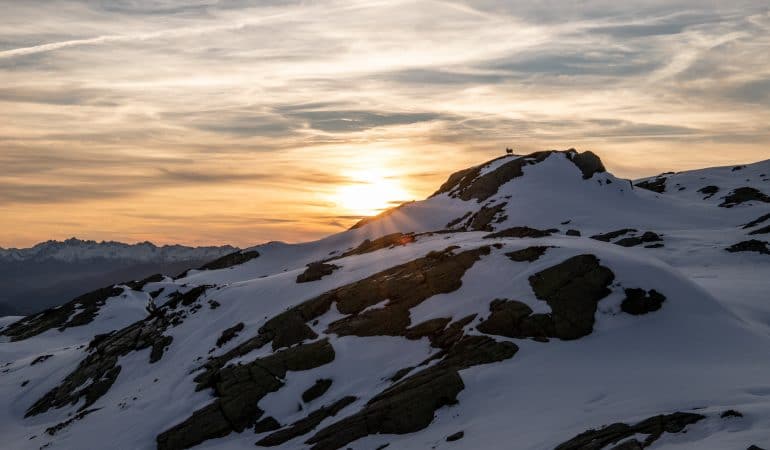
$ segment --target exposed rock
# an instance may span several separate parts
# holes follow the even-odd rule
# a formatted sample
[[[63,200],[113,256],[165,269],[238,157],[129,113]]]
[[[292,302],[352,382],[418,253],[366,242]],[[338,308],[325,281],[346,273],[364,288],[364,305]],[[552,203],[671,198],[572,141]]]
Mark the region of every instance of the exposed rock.
[[[266,447],[279,445],[290,440],[309,432],[320,424],[324,419],[334,416],[347,406],[355,401],[357,397],[351,396],[347,396],[330,405],[325,406],[312,412],[306,417],[294,423],[286,428],[275,432],[265,437],[256,443],[257,446],[262,446]]]
[[[648,231],[641,236],[633,237],[629,237],[621,239],[615,242],[616,245],[627,247],[631,247],[639,245],[645,243],[658,242],[663,240],[658,234]]]
[[[180,304],[184,306],[188,306],[197,301],[199,297],[203,295],[208,289],[214,287],[210,285],[198,285],[183,294],[176,292],[173,293],[168,296],[169,299],[163,306],[169,309],[176,309]]]
[[[550,236],[551,234],[550,230],[541,230],[523,226],[517,226],[509,228],[484,236],[484,238],[537,238]]]
[[[43,355],[39,356],[33,360],[30,364],[30,366],[33,366],[37,364],[41,363],[54,356],[51,354],[45,354],[47,355]]]
[[[597,155],[590,151],[586,151],[582,153],[579,153],[573,149],[569,149],[566,154],[569,159],[581,170],[584,179],[589,179],[596,173],[600,173],[607,172],[601,160]]]
[[[217,370],[206,379],[207,387],[213,387],[216,398],[213,402],[194,412],[187,420],[157,435],[158,450],[181,449],[188,448],[210,439],[224,436],[233,431],[242,432],[245,428],[254,426],[263,413],[256,405],[264,396],[281,388],[287,371],[297,371],[308,370],[331,362],[336,354],[327,339],[317,342],[295,346],[245,364],[227,366]]]
[[[437,335],[451,322],[451,318],[434,318],[420,323],[406,330],[404,336],[408,339],[416,340],[425,337],[432,337]]]
[[[165,351],[172,342],[174,337],[165,335],[161,336],[152,342],[151,351],[149,361],[151,363],[155,363],[161,359]]]
[[[51,436],[53,436],[60,431],[65,428],[69,426],[76,421],[80,420],[89,414],[90,414],[102,408],[94,408],[81,411],[76,414],[72,417],[66,420],[46,429],[45,432]]]
[[[309,264],[308,263],[306,270],[301,274],[297,276],[296,281],[298,283],[302,283],[320,280],[323,276],[331,275],[336,270],[340,268],[338,265],[328,264],[321,262],[314,262]]]
[[[124,284],[133,290],[141,291],[146,284],[162,282],[165,278],[165,276],[161,274],[155,274],[138,281],[131,281]]]
[[[568,236],[581,236],[581,232],[579,230],[573,229],[568,229],[565,234]]]
[[[618,237],[628,233],[637,232],[637,229],[627,228],[622,229],[606,233],[590,236],[591,239],[600,240],[600,241],[609,242]]]
[[[227,268],[242,264],[258,257],[261,255],[258,251],[250,250],[252,251],[237,251],[221,257],[215,260],[205,264],[197,270],[215,270]]]
[[[744,230],[760,224],[766,221],[770,220],[770,213],[763,215],[754,220],[751,221],[743,226]]]
[[[666,298],[665,296],[653,289],[648,292],[643,289],[635,288],[631,288],[629,289],[625,289],[625,298],[621,304],[621,310],[629,314],[636,315],[640,315],[659,310]]]
[[[732,191],[725,197],[723,202],[718,206],[729,208],[739,204],[751,201],[758,201],[768,203],[770,203],[770,196],[769,196],[754,188],[750,187],[740,187]]]
[[[454,219],[448,223],[444,226],[448,229],[451,229],[458,225],[467,219],[473,214],[470,211],[468,212],[462,216],[455,219]]]
[[[735,410],[731,409],[724,411],[720,416],[720,418],[725,418],[734,417],[739,418],[743,417],[743,414]]]
[[[747,450],[764,450],[764,449],[755,445],[752,445],[748,447]]]
[[[653,180],[648,180],[641,182],[635,184],[635,186],[658,193],[663,193],[666,189],[666,185],[667,177],[657,177]]]
[[[704,198],[704,200],[712,197],[717,193],[720,191],[719,187],[714,185],[711,185],[700,188],[697,192],[707,195]]]
[[[767,242],[762,241],[754,239],[750,240],[744,241],[734,244],[727,248],[726,249],[727,251],[732,253],[739,252],[757,252],[761,254],[770,254],[770,249]]]
[[[232,339],[237,336],[238,333],[244,329],[244,322],[239,322],[239,323],[231,327],[224,330],[219,337],[216,342],[216,347],[221,347]]]
[[[170,344],[172,338],[162,334],[170,324],[166,317],[159,316],[139,321],[113,334],[97,336],[89,347],[90,354],[82,360],[76,369],[64,378],[62,382],[34,403],[27,411],[25,417],[36,415],[53,408],[59,408],[69,404],[75,405],[81,398],[86,400],[80,408],[82,412],[108,391],[121,371],[121,367],[117,364],[120,357],[132,352],[151,347],[150,363],[155,362],[160,359],[166,346]]]
[[[497,299],[490,303],[490,316],[477,326],[478,331],[488,334],[517,338],[542,338],[555,337],[555,327],[553,318],[551,314],[534,314],[531,308],[520,301]]]
[[[619,444],[611,448],[611,450],[641,450],[644,448],[642,443],[635,439],[630,439]]]
[[[415,242],[415,237],[413,233],[395,233],[389,234],[373,240],[365,239],[360,245],[354,249],[346,252],[335,258],[328,259],[327,262],[333,260],[355,255],[359,255],[376,251],[386,248],[392,248],[398,246],[402,246]]]
[[[274,418],[270,416],[262,419],[257,422],[254,427],[254,433],[259,434],[280,429],[281,427],[280,423]]]
[[[501,219],[495,219],[500,213],[504,212],[506,203],[502,203],[492,206],[484,206],[471,216],[469,227],[472,231],[490,231],[493,229],[490,224],[495,220],[499,222]]]
[[[551,314],[554,324],[554,336],[563,339],[576,339],[591,333],[598,301],[610,293],[608,287],[614,279],[614,275],[610,269],[601,265],[595,256],[586,254],[570,258],[555,266],[551,267],[531,276],[529,280],[531,286],[538,299],[546,301],[551,308]]]
[[[464,433],[463,431],[459,431],[451,435],[447,436],[445,440],[448,442],[451,442],[459,440],[463,438],[464,437]]]
[[[768,234],[770,233],[770,225],[763,227],[752,231],[752,232],[749,233],[749,235]]]
[[[331,295],[341,313],[350,315],[331,323],[326,332],[341,335],[372,336],[377,335],[404,335],[410,324],[409,310],[434,295],[455,291],[461,287],[463,274],[482,256],[489,254],[490,248],[485,246],[456,254],[452,253],[452,247],[440,252],[432,252],[423,257],[385,271],[368,278],[335,290],[325,295]],[[383,308],[363,310],[386,300],[387,304]]]
[[[22,319],[4,328],[0,334],[9,337],[13,341],[20,341],[38,335],[55,328],[62,331],[68,328],[85,325],[93,321],[99,310],[109,298],[123,294],[124,289],[113,286],[108,286],[82,295],[59,307],[51,308],[37,314]]]
[[[318,379],[312,386],[303,392],[302,397],[303,402],[308,403],[316,399],[321,396],[330,388],[333,383],[331,379]]]
[[[500,186],[514,179],[523,175],[522,168],[527,165],[541,162],[556,151],[543,151],[516,158],[481,176],[481,167],[472,168],[453,174],[447,182],[436,192],[434,196],[446,192],[451,196],[467,201],[473,199],[481,202],[496,194]]]
[[[693,424],[705,418],[705,416],[692,413],[675,412],[675,413],[651,417],[634,425],[630,425],[623,423],[615,423],[597,430],[591,429],[557,446],[555,450],[600,450],[608,446],[639,434],[646,434],[647,438],[641,443],[641,447],[648,447],[657,440],[664,432],[671,433],[678,433],[683,431],[687,425]],[[632,449],[637,447],[615,447],[623,449]]]
[[[373,434],[404,434],[418,431],[428,426],[433,420],[435,411],[441,407],[457,403],[457,394],[465,387],[458,370],[476,365],[500,361],[512,357],[519,348],[514,344],[507,342],[497,342],[487,337],[479,336],[465,336],[443,353],[443,359],[436,364],[399,381],[371,399],[362,410],[322,429],[306,442],[315,450],[335,450],[365,436]]]
[[[544,255],[547,249],[553,247],[547,246],[533,246],[522,249],[504,254],[511,260],[517,262],[532,262],[538,259],[543,255]]]

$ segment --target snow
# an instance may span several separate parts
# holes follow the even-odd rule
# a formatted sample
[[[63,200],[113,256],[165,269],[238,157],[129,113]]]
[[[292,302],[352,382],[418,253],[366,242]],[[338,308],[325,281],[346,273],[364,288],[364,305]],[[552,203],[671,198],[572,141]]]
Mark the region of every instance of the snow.
[[[340,269],[318,281],[298,284],[296,278],[308,264],[343,252],[367,240],[395,232],[425,233],[445,228],[446,223],[482,206],[474,200],[466,202],[444,194],[406,206],[365,226],[316,241],[294,245],[274,242],[254,247],[262,256],[231,268],[190,272],[185,278],[154,283],[106,301],[93,323],[60,331],[55,329],[21,342],[0,342],[0,434],[8,448],[37,449],[44,445],[64,449],[103,447],[103,442],[120,449],[153,449],[155,437],[213,399],[211,390],[195,391],[195,370],[211,355],[221,355],[254,335],[268,319],[305,300],[449,246],[461,247],[455,252],[501,243],[464,273],[459,290],[433,296],[409,311],[412,325],[433,318],[479,315],[465,330],[473,335],[479,319],[487,316],[493,298],[513,299],[529,305],[535,312],[550,312],[548,305],[535,297],[527,278],[574,255],[593,254],[616,275],[611,294],[599,302],[593,334],[574,341],[551,339],[548,343],[496,337],[517,343],[520,351],[511,359],[460,371],[466,388],[458,395],[459,404],[439,409],[431,426],[412,434],[367,436],[345,447],[370,450],[388,442],[393,449],[548,449],[584,431],[617,422],[634,423],[654,415],[679,411],[697,412],[708,417],[680,434],[664,434],[651,449],[720,449],[770,446],[770,280],[770,256],[753,253],[728,253],[724,247],[749,238],[741,225],[770,211],[770,204],[754,203],[720,209],[721,200],[692,194],[704,182],[732,188],[747,185],[769,192],[761,173],[770,173],[770,160],[741,169],[717,168],[679,174],[672,179],[687,189],[659,194],[630,186],[629,182],[602,172],[585,181],[576,166],[558,153],[540,163],[523,167],[524,175],[505,184],[484,205],[507,201],[505,222],[492,224],[497,231],[514,225],[560,229],[552,236],[538,239],[484,238],[487,232],[426,233],[409,244],[334,260]],[[333,306],[311,328],[334,346],[335,361],[308,371],[287,372],[283,388],[263,398],[258,406],[286,426],[311,411],[351,394],[358,399],[334,417],[324,420],[317,430],[357,411],[391,382],[387,379],[400,369],[416,365],[438,351],[426,339],[414,340],[391,336],[357,337],[324,334],[328,324],[344,316]],[[92,406],[100,409],[50,437],[44,430],[75,413],[77,405],[24,419],[25,410],[73,370],[86,354],[85,346],[94,335],[118,329],[145,317],[149,292],[165,288],[155,303],[160,306],[174,290],[184,292],[202,284],[213,285],[197,302],[203,307],[166,332],[174,340],[160,361],[149,365],[149,349],[129,353],[118,361],[122,369],[114,386]],[[660,311],[633,317],[619,309],[625,288],[655,289],[667,297]],[[623,247],[588,237],[626,227],[661,234],[663,248]],[[260,437],[248,430],[200,444],[199,449],[251,449]],[[533,263],[511,261],[504,253],[532,246],[553,246]],[[301,393],[321,377],[334,380],[325,395],[305,405]],[[222,348],[214,348],[221,331],[243,321],[244,329]],[[273,352],[267,345],[232,362],[248,362]],[[302,449],[310,433],[273,448]],[[738,409],[745,417],[722,419],[718,414],[727,409]],[[444,438],[460,430],[466,434],[460,441],[446,442]],[[483,171],[495,170],[506,158],[486,164]],[[568,228],[580,229],[582,238],[563,235]],[[34,366],[30,362],[46,353],[54,356]],[[210,299],[221,304],[214,310],[207,305]]]

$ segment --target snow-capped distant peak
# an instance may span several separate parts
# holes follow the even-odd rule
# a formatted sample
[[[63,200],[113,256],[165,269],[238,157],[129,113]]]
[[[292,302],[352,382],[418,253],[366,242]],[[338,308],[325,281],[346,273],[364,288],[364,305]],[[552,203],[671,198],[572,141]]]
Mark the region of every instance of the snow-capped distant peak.
[[[78,261],[96,259],[116,259],[146,262],[171,262],[195,259],[214,259],[238,249],[229,245],[221,246],[192,247],[180,245],[171,245],[157,246],[148,241],[132,244],[110,241],[81,240],[74,237],[61,241],[51,240],[39,243],[29,248],[14,248],[6,249],[0,248],[0,261],[56,260],[61,261]]]

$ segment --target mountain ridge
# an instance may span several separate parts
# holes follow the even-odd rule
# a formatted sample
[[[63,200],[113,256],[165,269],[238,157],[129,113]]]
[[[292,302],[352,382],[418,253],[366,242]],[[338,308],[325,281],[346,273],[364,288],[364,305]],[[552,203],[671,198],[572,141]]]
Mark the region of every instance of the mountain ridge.
[[[732,195],[743,187],[767,194],[769,185],[759,176],[770,164],[767,160],[736,171],[708,169],[665,183],[677,189],[654,192],[613,176],[589,154],[568,150],[498,158],[457,176],[433,197],[398,207],[346,231],[316,241],[297,244],[271,243],[254,246],[174,278],[161,276],[116,285],[82,296],[67,304],[5,325],[0,331],[0,399],[0,422],[7,441],[17,448],[86,448],[94,441],[108,440],[115,448],[199,448],[362,449],[487,448],[560,449],[677,448],[720,449],[770,445],[770,363],[770,306],[766,301],[770,257],[746,242],[767,243],[762,231],[770,222],[770,204],[760,196]],[[703,183],[720,187],[714,198],[698,192]]]

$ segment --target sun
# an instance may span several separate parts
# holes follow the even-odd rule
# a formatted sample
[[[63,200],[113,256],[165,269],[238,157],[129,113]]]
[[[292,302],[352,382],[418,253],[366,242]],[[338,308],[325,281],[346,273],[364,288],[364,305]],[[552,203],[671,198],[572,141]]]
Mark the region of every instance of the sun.
[[[352,215],[367,216],[373,216],[411,197],[398,179],[388,176],[379,170],[366,170],[356,172],[349,175],[351,182],[338,187],[334,196],[334,200],[337,206]]]

